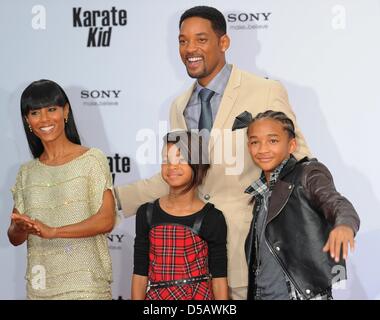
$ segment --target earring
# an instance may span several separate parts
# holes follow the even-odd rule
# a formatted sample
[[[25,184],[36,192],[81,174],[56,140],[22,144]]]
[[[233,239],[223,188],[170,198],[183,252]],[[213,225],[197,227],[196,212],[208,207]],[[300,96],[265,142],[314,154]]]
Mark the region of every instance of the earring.
[[[30,132],[33,132],[31,125],[30,124],[28,125],[29,127]]]
[[[68,120],[68,118],[65,118],[64,122],[65,120],[65,124],[67,124]]]

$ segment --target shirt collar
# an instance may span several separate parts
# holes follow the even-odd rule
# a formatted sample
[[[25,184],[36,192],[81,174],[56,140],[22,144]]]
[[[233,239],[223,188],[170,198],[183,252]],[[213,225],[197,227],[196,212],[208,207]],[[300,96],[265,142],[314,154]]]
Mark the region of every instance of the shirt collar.
[[[245,193],[251,194],[251,195],[255,197],[261,195],[259,196],[263,196],[265,192],[273,190],[274,186],[277,181],[282,169],[286,164],[290,158],[286,158],[286,159],[282,161],[270,175],[269,184],[269,188],[263,171],[261,173],[260,178],[255,181],[247,188],[246,187]]]
[[[211,81],[206,87],[211,90],[215,92],[217,94],[223,95],[224,90],[227,85],[232,69],[232,65],[226,63],[223,67],[219,72]],[[198,95],[200,90],[204,88],[204,87],[200,85],[198,81],[197,81],[194,88],[194,92]]]

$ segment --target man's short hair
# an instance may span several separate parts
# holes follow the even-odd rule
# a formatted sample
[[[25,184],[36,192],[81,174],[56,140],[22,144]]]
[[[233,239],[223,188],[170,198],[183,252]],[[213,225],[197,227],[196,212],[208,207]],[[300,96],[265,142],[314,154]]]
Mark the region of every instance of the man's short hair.
[[[224,15],[220,11],[215,8],[207,6],[196,6],[187,10],[181,15],[179,23],[179,29],[181,26],[182,22],[186,19],[193,17],[198,17],[209,20],[215,33],[220,37],[226,34],[226,21]]]

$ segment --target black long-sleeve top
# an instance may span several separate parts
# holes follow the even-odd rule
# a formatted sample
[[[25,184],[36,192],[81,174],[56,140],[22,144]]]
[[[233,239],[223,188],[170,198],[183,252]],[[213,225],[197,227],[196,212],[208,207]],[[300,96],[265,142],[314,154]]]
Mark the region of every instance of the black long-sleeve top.
[[[226,245],[227,227],[224,216],[221,211],[217,209],[211,204],[207,204],[199,211],[193,214],[185,216],[174,216],[161,209],[158,199],[154,202],[154,206],[151,224],[154,225],[164,223],[168,223],[181,224],[192,228],[197,216],[203,213],[207,206],[211,205],[203,219],[199,234],[199,236],[207,242],[209,251],[208,264],[209,262],[209,271],[213,278],[223,277],[227,277],[227,252]],[[134,274],[148,276],[149,260],[149,232],[150,228],[148,224],[146,212],[148,203],[139,207],[136,216],[136,233],[134,247]]]

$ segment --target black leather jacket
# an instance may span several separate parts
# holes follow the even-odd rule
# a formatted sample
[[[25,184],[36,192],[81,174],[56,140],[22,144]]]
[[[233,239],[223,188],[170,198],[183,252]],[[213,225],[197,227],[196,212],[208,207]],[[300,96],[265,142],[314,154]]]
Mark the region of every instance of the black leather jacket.
[[[314,159],[305,158],[298,161],[292,156],[282,170],[273,190],[269,203],[267,220],[265,228],[265,236],[271,251],[292,283],[306,300],[331,288],[333,282],[346,279],[346,270],[344,261],[341,257],[339,264],[335,262],[328,253],[322,251],[330,232],[335,226],[344,224],[350,226],[356,235],[359,228],[360,220],[354,208],[350,202],[336,191],[331,174],[323,164]],[[245,250],[249,271],[249,277],[248,298],[252,298],[253,286],[255,282],[255,271],[252,262],[254,243],[253,226],[258,208],[256,203],[253,210],[254,216],[245,245]]]

